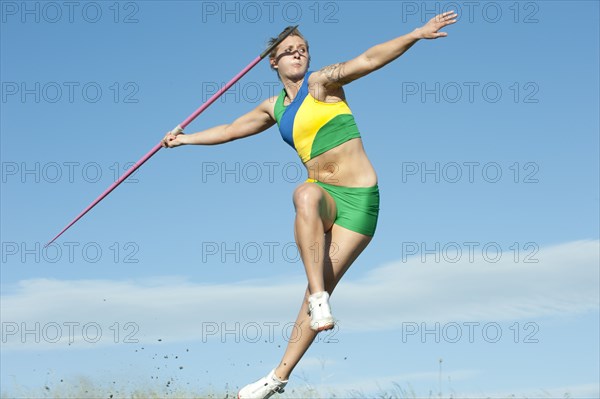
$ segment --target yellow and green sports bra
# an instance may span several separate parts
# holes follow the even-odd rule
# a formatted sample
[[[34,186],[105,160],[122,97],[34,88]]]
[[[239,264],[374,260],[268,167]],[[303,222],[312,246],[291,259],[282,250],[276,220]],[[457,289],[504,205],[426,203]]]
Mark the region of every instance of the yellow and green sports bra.
[[[295,149],[304,163],[317,156],[349,140],[361,137],[350,109],[345,101],[341,101],[333,103],[327,103],[316,100],[309,92],[308,87],[309,76],[313,72],[308,72],[298,93],[290,105],[284,107],[284,101],[286,94],[285,89],[282,90],[275,104],[274,113],[283,140]]]

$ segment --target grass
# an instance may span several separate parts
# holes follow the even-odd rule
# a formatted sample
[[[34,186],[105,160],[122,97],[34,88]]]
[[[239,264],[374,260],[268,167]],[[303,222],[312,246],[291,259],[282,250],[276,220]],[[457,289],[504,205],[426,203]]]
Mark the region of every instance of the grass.
[[[103,378],[96,376],[92,378],[81,375],[68,380],[58,379],[48,383],[44,386],[36,388],[30,388],[14,384],[11,393],[0,393],[0,399],[35,399],[39,398],[50,399],[237,399],[238,386],[229,386],[219,387],[209,386],[203,389],[199,390],[192,384],[170,376],[152,376],[150,382],[143,382],[139,380],[133,380],[126,383],[119,383],[115,381],[97,382]],[[347,399],[459,399],[464,398],[451,387],[450,378],[446,383],[446,391],[443,395],[439,393],[441,389],[441,382],[438,389],[430,389],[427,395],[419,395],[409,383],[404,386],[398,383],[393,383],[385,388],[379,387],[376,392],[366,392],[358,390],[335,391],[331,389],[315,387],[301,371],[288,386],[283,394],[275,395],[271,399],[320,399],[324,398]],[[537,398],[557,398],[545,390],[531,397]],[[525,399],[525,396],[507,395],[506,399]],[[566,392],[559,397],[566,399],[573,397]],[[480,395],[477,399],[492,398],[486,395]],[[325,373],[325,362],[320,366]],[[440,367],[440,382],[442,377],[442,371]],[[329,379],[327,374],[324,383]]]
[[[107,385],[100,385],[83,376],[77,381],[67,385],[62,383],[55,386],[45,386],[41,389],[31,390],[23,388],[9,394],[1,393],[0,399],[35,399],[39,398],[50,399],[233,399],[237,398],[237,389],[226,386],[222,389],[209,388],[200,392],[193,392],[191,388],[179,388],[168,382],[161,388],[137,388],[126,386],[116,387],[114,383]],[[458,399],[462,397],[454,393],[441,396],[433,391],[429,392],[428,396],[418,396],[410,385],[406,388],[395,382],[392,387],[387,389],[381,389],[375,393],[367,393],[357,390],[342,392],[320,391],[308,385],[295,387],[289,387],[282,395],[274,395],[272,399],[289,399],[293,398],[308,399],[334,398],[363,399]],[[536,397],[554,398],[547,393]],[[572,398],[568,392],[561,397],[567,399]],[[522,396],[508,395],[508,398],[525,398]]]

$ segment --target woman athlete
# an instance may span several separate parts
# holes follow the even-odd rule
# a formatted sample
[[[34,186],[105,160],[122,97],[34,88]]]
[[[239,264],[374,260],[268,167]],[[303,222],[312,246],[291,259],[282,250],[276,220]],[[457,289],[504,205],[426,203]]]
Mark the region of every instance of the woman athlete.
[[[295,189],[293,198],[296,214],[294,226],[295,240],[307,274],[308,285],[295,326],[280,364],[265,377],[241,389],[238,395],[239,399],[254,398],[268,398],[277,392],[282,393],[291,373],[320,331],[331,329],[335,324],[329,304],[329,296],[350,266],[370,242],[375,232],[379,209],[379,193],[376,174],[366,154],[353,116],[345,100],[343,86],[384,66],[399,57],[420,39],[434,39],[448,35],[439,29],[456,22],[457,13],[451,11],[435,16],[424,25],[408,34],[375,46],[357,57],[346,62],[331,65],[314,72],[308,71],[310,60],[308,43],[297,29],[270,53],[270,65],[277,73],[284,87],[279,95],[266,100],[253,110],[229,124],[217,126],[194,134],[184,134],[179,130],[168,132],[161,144],[170,148],[188,144],[203,145],[221,144],[260,133],[277,124],[284,140],[297,151],[308,172],[308,180]]]

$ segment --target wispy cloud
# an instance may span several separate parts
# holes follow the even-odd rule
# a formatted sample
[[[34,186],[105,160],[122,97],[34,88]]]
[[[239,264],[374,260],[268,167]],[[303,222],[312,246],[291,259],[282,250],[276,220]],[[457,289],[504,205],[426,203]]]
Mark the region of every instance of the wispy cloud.
[[[599,290],[599,241],[586,240],[541,248],[533,258],[537,263],[517,262],[507,253],[496,263],[483,260],[472,261],[465,255],[456,263],[447,262],[440,256],[440,262],[435,262],[433,256],[422,262],[420,257],[411,258],[404,262],[394,262],[376,269],[361,281],[353,281],[342,284],[337,295],[339,317],[343,319],[345,328],[394,328],[407,321],[443,322],[456,321],[499,321],[584,312],[598,308],[600,295]],[[364,322],[365,317],[356,315],[368,315],[369,323]]]
[[[498,321],[587,312],[599,308],[599,240],[585,240],[541,248],[536,255],[537,263],[516,262],[508,255],[495,263],[465,259],[455,263],[430,261],[424,262],[418,257],[383,265],[360,279],[343,281],[332,299],[332,306],[344,329],[356,331],[391,329],[398,328],[403,322]],[[1,298],[3,345],[5,349],[26,349],[35,331],[22,340],[23,329],[35,330],[38,322],[42,341],[35,348],[58,338],[60,343],[70,339],[72,345],[85,344],[86,336],[77,332],[87,324],[91,336],[99,326],[107,338],[113,338],[115,329],[121,329],[121,336],[136,329],[135,338],[142,342],[168,337],[170,341],[218,338],[210,332],[217,328],[242,329],[249,323],[258,328],[282,328],[294,319],[303,297],[305,282],[250,281],[227,284],[197,284],[180,277],[155,277],[142,281],[30,279],[21,281]],[[61,345],[46,345],[50,349]],[[68,328],[76,332],[70,336]]]

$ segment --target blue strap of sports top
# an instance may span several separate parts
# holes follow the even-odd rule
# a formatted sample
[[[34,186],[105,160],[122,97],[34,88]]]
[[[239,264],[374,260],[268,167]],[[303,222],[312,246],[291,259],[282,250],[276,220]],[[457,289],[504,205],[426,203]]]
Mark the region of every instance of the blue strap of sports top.
[[[295,146],[293,140],[293,127],[296,114],[302,104],[304,99],[308,94],[308,80],[313,71],[308,71],[300,88],[300,89],[291,104],[286,107],[281,117],[279,125],[280,132],[283,140],[295,149]]]

